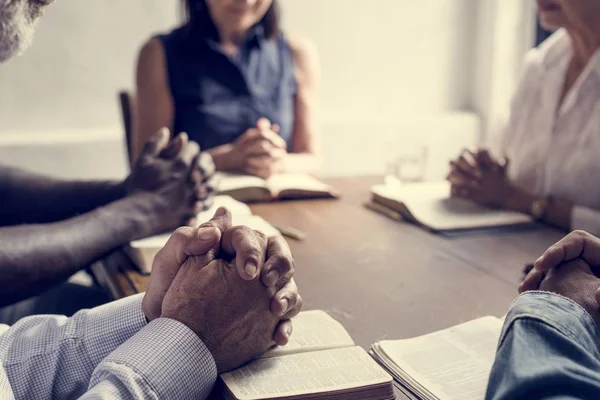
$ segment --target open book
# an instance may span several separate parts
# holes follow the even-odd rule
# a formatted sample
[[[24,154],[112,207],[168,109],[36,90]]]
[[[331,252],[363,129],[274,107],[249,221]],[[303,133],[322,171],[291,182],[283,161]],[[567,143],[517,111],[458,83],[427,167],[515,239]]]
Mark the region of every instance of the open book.
[[[451,328],[412,339],[376,342],[371,348],[371,353],[394,377],[397,381],[419,398],[425,400],[484,400],[489,375],[495,358],[496,349],[503,323],[501,319],[493,317],[484,317]]]
[[[227,196],[219,195],[221,196],[215,196],[213,205],[207,210],[197,214],[196,218],[197,226],[211,219],[219,207],[225,207],[231,212],[233,226],[244,225],[252,229],[260,231],[270,237],[275,236],[280,234],[280,232],[260,216],[253,215],[251,210],[247,205]],[[156,253],[166,244],[172,233],[167,233],[158,235],[130,242],[129,245],[125,246],[124,250],[142,273],[150,274],[153,260]]]
[[[334,198],[338,197],[334,189],[328,185],[307,174],[281,174],[275,175],[267,180],[254,176],[228,173],[217,173],[218,187],[218,193],[228,195],[240,201],[249,202],[258,202],[271,201],[277,199],[297,199],[320,198]]]
[[[450,184],[446,182],[428,182],[402,185],[376,185],[371,188],[373,202],[377,203],[401,214],[406,220],[423,226],[435,232],[455,231],[471,229],[494,228],[510,226],[533,225],[535,221],[528,215],[516,212],[486,208],[467,200],[450,197]]]
[[[262,358],[231,372],[221,375],[225,399],[245,400],[256,399],[299,399],[390,400],[395,398],[392,378],[372,359],[364,349],[356,346],[342,325],[323,311],[307,311],[299,314],[294,320],[294,332],[288,345],[271,350],[264,354]]]

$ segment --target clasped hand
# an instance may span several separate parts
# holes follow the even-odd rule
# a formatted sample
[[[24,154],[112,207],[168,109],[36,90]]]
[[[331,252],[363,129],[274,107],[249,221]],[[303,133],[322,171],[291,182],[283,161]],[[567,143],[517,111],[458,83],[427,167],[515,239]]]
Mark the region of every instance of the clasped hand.
[[[302,301],[293,278],[294,262],[287,244],[282,237],[268,238],[260,232],[241,226],[232,227],[231,214],[221,207],[212,220],[196,228],[185,227],[177,230],[154,260],[150,283],[142,304],[144,313],[149,321],[159,318],[169,318],[179,321],[196,333],[214,357],[219,372],[231,370],[257,357],[273,346],[287,344],[292,331],[291,318],[300,311]]]
[[[240,137],[236,141],[233,145],[231,157],[236,160],[237,168],[246,173],[266,179],[282,170],[282,163],[287,153],[287,144],[279,135],[279,128],[276,124],[272,125],[270,121],[265,118],[261,118],[257,123],[256,127],[249,129]]]
[[[182,133],[170,141],[168,129],[163,128],[145,144],[143,151],[133,168],[131,173],[124,183],[125,191],[128,196],[134,195],[140,200],[138,209],[143,215],[143,229],[134,236],[142,237],[173,229],[184,224],[194,225],[196,214],[210,207],[216,183],[214,179],[215,167],[211,156],[205,152],[201,152],[197,143],[189,140],[187,134]]]
[[[508,179],[506,174],[508,165],[508,159],[499,160],[491,156],[487,150],[480,149],[475,151],[468,150],[464,150],[460,156],[455,160],[450,162],[451,170],[446,179],[451,183],[451,195],[455,197],[464,198],[489,207],[498,208],[506,208],[507,199],[511,197],[515,189]]]
[[[586,232],[580,231],[574,231],[551,247],[535,262],[534,267],[527,275],[519,288],[520,293],[535,290],[554,292],[570,299],[582,306],[592,317],[596,323],[600,327],[600,271],[600,239]]]

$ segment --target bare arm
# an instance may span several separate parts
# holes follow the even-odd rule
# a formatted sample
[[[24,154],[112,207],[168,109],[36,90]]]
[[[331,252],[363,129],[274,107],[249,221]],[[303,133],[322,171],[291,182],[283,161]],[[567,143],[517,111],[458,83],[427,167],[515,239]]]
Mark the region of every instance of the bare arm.
[[[543,222],[565,231],[570,231],[572,228],[573,203],[569,201],[560,199],[554,199],[554,198],[549,201],[543,220]],[[530,213],[532,203],[540,197],[524,189],[515,186],[512,193],[507,200],[507,208],[511,210],[518,211],[524,213]]]
[[[39,293],[66,279],[75,272],[135,237],[139,237],[149,224],[145,212],[150,204],[144,193],[121,200],[83,215],[61,222],[37,225],[28,225],[0,228],[0,302],[0,306],[7,305]]]
[[[139,53],[136,76],[136,95],[132,141],[133,161],[138,158],[143,148],[144,143],[162,127],[166,127],[172,130],[174,117],[174,105],[168,82],[166,59],[163,46],[159,39],[153,38],[144,45]]]
[[[0,210],[0,226],[14,225],[28,223],[40,223],[53,222],[73,217],[109,203],[125,196],[125,192],[122,182],[110,181],[85,182],[81,181],[70,181],[55,179],[10,167],[0,166],[0,198],[2,206]]]
[[[173,229],[184,224],[198,212],[202,201],[198,193],[204,185],[200,183],[202,178],[196,167],[199,150],[197,144],[188,141],[186,135],[179,135],[169,146],[168,132],[164,129],[147,142],[139,162],[123,185],[131,195],[79,216],[60,222],[45,224],[34,224],[0,228],[0,307],[41,292],[114,249],[132,240]],[[23,197],[23,202],[33,202],[27,196],[41,197],[34,191],[26,190],[16,195]],[[35,205],[44,210],[43,198]],[[161,153],[169,153],[170,157],[162,156]],[[39,184],[43,186],[44,182],[40,179]],[[77,200],[80,193],[75,193]]]
[[[313,43],[303,38],[291,36],[288,40],[294,57],[295,73],[298,84],[298,89],[295,101],[295,120],[292,144],[290,151],[284,162],[283,169],[287,172],[315,172],[321,167],[320,148],[320,137],[317,112],[318,106],[318,92],[320,77],[320,65],[317,50]]]

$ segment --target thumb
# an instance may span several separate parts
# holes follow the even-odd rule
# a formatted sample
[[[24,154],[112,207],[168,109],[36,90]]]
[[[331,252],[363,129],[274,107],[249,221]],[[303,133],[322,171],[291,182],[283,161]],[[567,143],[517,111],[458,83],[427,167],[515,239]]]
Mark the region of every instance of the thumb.
[[[163,127],[144,144],[143,155],[154,156],[158,156],[161,152],[167,145],[169,141],[170,133],[169,128]]]
[[[160,157],[167,159],[171,159],[177,156],[187,144],[189,140],[188,136],[184,131],[172,139],[168,144],[160,153]]]
[[[184,227],[176,230],[174,234],[170,237],[166,244],[156,255],[153,263],[150,281],[144,300],[148,308],[146,316],[151,319],[156,318],[161,314],[162,301],[179,271],[184,264],[188,257],[207,255],[214,251],[213,249],[218,248],[221,236],[221,232],[217,229],[213,227],[201,228],[194,228]]]
[[[510,164],[510,159],[506,157],[504,157],[500,160],[500,164],[503,172],[505,172],[507,171]]]
[[[271,123],[269,119],[263,117],[258,120],[256,126],[258,129],[265,130],[271,129]]]
[[[186,227],[182,227],[176,230],[161,250],[157,254],[154,260],[152,271],[151,283],[155,275],[159,276],[158,280],[173,279],[188,257],[193,256],[202,256],[207,254],[220,243],[221,236],[221,232],[213,226],[196,228]]]

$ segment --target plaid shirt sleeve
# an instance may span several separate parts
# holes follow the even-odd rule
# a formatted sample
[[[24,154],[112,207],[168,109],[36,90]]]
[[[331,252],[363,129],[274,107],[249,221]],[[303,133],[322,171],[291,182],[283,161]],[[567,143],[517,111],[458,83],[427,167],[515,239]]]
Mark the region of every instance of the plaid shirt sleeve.
[[[203,362],[204,370],[198,366],[200,361],[195,360],[194,368],[203,370],[206,382],[214,382],[216,378],[216,368],[212,357],[200,340],[186,327],[172,320],[159,320],[147,325],[141,308],[142,294],[89,310],[80,311],[71,318],[59,316],[35,316],[22,319],[10,328],[0,326],[0,394],[2,398],[68,399],[83,396],[109,398],[111,393],[127,393],[134,397],[146,398],[145,393],[159,393],[163,383],[167,388],[178,382],[163,382],[151,374],[158,373],[166,379],[172,379],[172,374],[180,373],[186,366],[176,365],[173,373],[150,368],[159,361],[166,368],[191,358],[191,350],[199,351],[193,355]],[[175,345],[192,344],[190,349],[175,349]],[[190,385],[191,377],[177,376],[179,380],[189,379]],[[183,359],[181,353],[185,353],[189,356]],[[148,389],[146,385],[157,385]]]
[[[90,391],[82,398],[89,399],[105,399],[124,398],[147,399],[207,399],[217,378],[217,369],[212,355],[197,335],[184,325],[172,319],[159,318],[151,323],[104,359],[93,373],[90,385]]]

